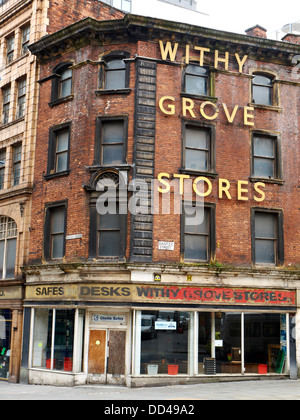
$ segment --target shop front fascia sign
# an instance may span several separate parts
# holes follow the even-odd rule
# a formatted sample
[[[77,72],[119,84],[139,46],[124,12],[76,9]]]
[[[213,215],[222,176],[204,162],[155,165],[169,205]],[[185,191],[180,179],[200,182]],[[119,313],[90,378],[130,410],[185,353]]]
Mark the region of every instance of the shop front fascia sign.
[[[290,306],[292,307],[296,305],[296,291],[287,290],[265,289],[237,288],[201,287],[172,286],[156,285],[117,284],[72,284],[68,285],[58,285],[28,286],[26,289],[26,301],[47,300],[66,300],[110,302],[146,303],[189,304],[211,304],[234,305],[244,305],[285,306]]]
[[[0,301],[3,300],[21,300],[22,298],[22,287],[20,286],[10,286],[6,287],[0,287]]]

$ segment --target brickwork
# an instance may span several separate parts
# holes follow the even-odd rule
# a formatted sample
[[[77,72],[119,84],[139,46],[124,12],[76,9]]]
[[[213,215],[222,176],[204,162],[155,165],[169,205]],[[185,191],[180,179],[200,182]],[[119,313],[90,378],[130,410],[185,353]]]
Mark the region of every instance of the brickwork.
[[[34,225],[31,240],[30,260],[34,263],[42,260],[44,212],[45,203],[68,199],[68,210],[67,235],[82,233],[82,239],[67,241],[65,261],[80,261],[88,259],[89,235],[89,196],[82,186],[88,183],[91,175],[86,167],[93,165],[95,138],[95,122],[98,115],[115,116],[128,115],[127,164],[136,164],[136,173],[129,172],[129,180],[134,173],[137,178],[143,168],[152,171],[152,165],[143,167],[144,163],[139,152],[148,153],[148,164],[152,162],[152,157],[155,150],[154,177],[163,172],[177,175],[182,167],[182,121],[196,121],[209,124],[215,128],[216,146],[216,176],[208,176],[212,184],[212,191],[205,201],[216,205],[216,254],[212,257],[220,264],[251,267],[251,208],[258,207],[284,211],[284,266],[293,266],[299,262],[299,251],[296,244],[299,240],[297,199],[298,194],[299,156],[295,153],[299,139],[297,132],[299,123],[298,85],[293,78],[291,66],[264,61],[250,54],[241,73],[232,53],[227,70],[221,61],[213,73],[216,108],[220,111],[216,120],[206,121],[198,110],[205,99],[194,98],[195,119],[189,114],[184,118],[182,110],[182,80],[184,69],[185,46],[179,46],[175,64],[160,60],[159,37],[145,40],[119,44],[115,43],[106,46],[94,44],[49,60],[41,66],[41,78],[46,80],[41,84],[39,111],[40,124],[38,129],[33,210]],[[95,95],[98,86],[99,70],[97,59],[112,50],[121,50],[129,52],[132,59],[137,54],[157,60],[156,89],[155,143],[153,136],[148,136],[140,143],[137,139],[134,151],[134,127],[141,127],[140,114],[136,114],[136,64],[135,60],[130,61],[130,94]],[[259,203],[255,201],[254,183],[251,179],[251,135],[256,130],[279,134],[281,139],[283,182],[265,182],[265,200]],[[180,215],[173,214],[171,205],[171,215],[153,215],[153,262],[183,262],[180,254],[181,234]],[[50,128],[67,121],[72,121],[70,156],[70,175],[46,181],[43,177],[47,167],[47,146]],[[267,107],[254,106],[254,126],[244,124],[244,107],[251,106],[251,83],[254,72],[264,70],[276,74],[277,106]],[[49,108],[51,93],[51,80],[47,79],[56,65],[69,59],[74,62],[74,98],[68,102]],[[176,109],[174,116],[162,113],[158,103],[163,96],[173,96]],[[218,182],[220,178],[229,180],[231,200],[224,195],[219,197]],[[134,238],[128,222],[126,259],[132,258],[131,248]],[[158,241],[174,241],[175,248],[173,252],[158,250]],[[238,200],[237,184],[239,180],[246,182],[245,200]],[[233,122],[229,122],[222,104],[226,104],[230,114],[238,104],[236,116]],[[207,55],[207,64],[213,66],[213,53]],[[220,58],[225,55],[220,50]]]

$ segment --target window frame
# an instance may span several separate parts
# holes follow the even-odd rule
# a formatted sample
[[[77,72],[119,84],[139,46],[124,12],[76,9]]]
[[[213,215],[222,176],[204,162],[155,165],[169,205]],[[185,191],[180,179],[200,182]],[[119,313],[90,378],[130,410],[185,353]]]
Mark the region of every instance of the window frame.
[[[187,263],[191,262],[207,264],[215,258],[216,248],[216,205],[213,203],[203,203],[200,205],[204,205],[204,210],[208,211],[209,219],[208,223],[207,244],[207,260],[197,259],[185,259],[185,234],[186,236],[185,227],[185,213],[186,212],[182,211],[181,218],[181,257],[182,261]],[[190,202],[191,205],[195,206],[195,202]],[[203,234],[199,234],[199,236],[203,236]]]
[[[11,279],[15,277],[16,269],[17,256],[18,244],[18,228],[17,224],[15,220],[7,216],[1,215],[0,220],[0,222],[2,218],[5,219],[5,234],[4,238],[0,238],[0,242],[4,241],[3,258],[3,266],[2,275],[1,279]],[[16,241],[15,261],[14,268],[14,273],[13,277],[7,277],[7,247],[8,247],[7,243],[9,239],[15,239]],[[8,224],[11,220],[15,225],[16,234],[12,236],[8,236],[7,234],[8,230]]]
[[[118,167],[126,165],[127,150],[128,132],[128,115],[123,115],[119,116],[109,116],[111,117],[103,116],[98,116],[96,119],[95,149],[94,164],[105,167]],[[112,122],[120,122],[121,120],[123,123],[123,145],[122,162],[117,164],[103,164],[103,123]]]
[[[27,88],[27,78],[25,77],[23,77],[17,80],[17,112],[16,119],[24,118],[25,114],[26,94]],[[21,84],[25,82],[25,85],[21,85]],[[21,107],[21,111],[20,113],[20,109]]]
[[[44,232],[44,241],[43,252],[45,260],[50,261],[60,261],[64,258],[66,251],[66,242],[67,222],[67,218],[68,200],[64,200],[50,203],[46,203],[45,208]],[[64,228],[63,235],[64,233],[63,240],[63,256],[59,258],[52,258],[52,225],[51,227],[52,219],[52,214],[53,210],[59,208],[59,207],[64,208]]]
[[[16,143],[12,145],[12,160],[11,179],[11,187],[14,187],[20,185],[21,178],[22,160],[22,143]],[[17,156],[16,149],[21,147],[20,152],[20,158],[16,160],[16,154]],[[18,178],[15,177],[17,172],[19,172],[19,174]],[[19,180],[16,184],[16,179]]]
[[[283,210],[265,208],[255,207],[251,209],[251,244],[252,262],[253,266],[271,266],[271,267],[283,265],[284,263],[284,237],[283,214]],[[255,217],[257,213],[263,213],[273,215],[276,217],[275,226],[276,232],[276,236],[274,240],[276,241],[275,254],[275,263],[264,263],[256,262],[255,253],[255,249],[256,241],[260,237],[256,236],[255,227]]]
[[[281,138],[280,134],[275,134],[263,131],[256,130],[251,133],[251,177],[249,177],[253,180],[262,180],[266,182],[275,182],[277,181],[282,182],[282,167],[281,144]],[[265,138],[272,139],[273,143],[274,156],[273,160],[274,160],[274,177],[265,177],[255,174],[254,166],[255,164],[255,158],[270,159],[272,158],[256,155],[255,154],[255,138]]]
[[[8,36],[6,38],[6,63],[7,65],[12,63],[14,61],[15,49],[15,41],[16,41],[14,32]],[[12,42],[9,41],[12,40]]]
[[[124,260],[125,258],[127,237],[127,222],[128,214],[119,214],[120,220],[120,242],[119,255],[113,256],[99,256],[99,236],[100,220],[101,214],[100,216],[97,210],[97,201],[101,194],[99,191],[91,191],[90,208],[90,220],[89,243],[89,259],[110,260]],[[127,200],[125,204],[124,201],[119,195],[119,185],[116,185],[117,209],[126,205],[127,209]],[[106,176],[110,177],[110,172],[101,172],[101,178],[105,179]]]
[[[251,103],[255,105],[255,106],[268,107],[276,106],[277,104],[277,100],[275,92],[275,86],[276,76],[273,74],[267,72],[261,71],[255,71],[252,73],[251,88]],[[254,92],[254,87],[260,88],[259,87],[267,88],[269,89],[271,98],[270,103],[266,104],[260,103],[255,101]],[[270,81],[270,85],[258,84],[254,83],[256,75],[257,76],[261,76],[269,79]]]
[[[98,94],[126,93],[130,93],[129,82],[130,84],[130,64],[128,60],[130,56],[130,53],[125,51],[115,51],[101,57],[99,76],[99,90],[96,90]],[[115,88],[111,88],[107,89],[106,86],[106,77],[107,71],[113,72],[119,69],[115,69],[107,70],[107,63],[114,61],[118,61],[123,59],[125,67],[124,69],[125,75],[125,82],[124,87]]]
[[[49,133],[48,157],[47,168],[47,174],[43,176],[46,180],[49,179],[60,176],[68,175],[70,172],[69,166],[70,162],[70,144],[71,136],[72,122],[67,122],[50,128]],[[57,135],[63,132],[68,132],[68,139],[67,162],[67,167],[64,171],[56,172],[57,158]]]
[[[23,25],[21,29],[21,50],[20,55],[22,56],[26,54],[29,50],[28,51],[28,46],[30,42],[30,29],[31,31],[30,23],[26,23],[28,24]]]
[[[6,157],[7,149],[8,148],[4,147],[0,149],[0,191],[1,191],[5,189],[5,179],[6,161]],[[4,154],[4,158],[2,160],[1,155],[3,156]],[[2,162],[4,163],[1,163]]]
[[[73,66],[73,62],[64,62],[59,64],[53,69],[53,73],[51,76],[52,80],[51,93],[51,101],[49,104],[51,107],[66,101],[73,99],[74,95],[73,94],[73,82],[74,74],[73,69],[71,69],[72,73],[72,76],[67,79],[67,80],[71,79],[71,92],[68,96],[61,97],[61,77],[63,73],[71,67]]]
[[[9,123],[10,117],[10,112],[11,96],[12,92],[11,85],[10,83],[2,88],[2,124],[4,125]]]
[[[201,66],[196,62],[190,61],[186,66],[183,71],[182,78],[182,92],[183,92],[185,96],[198,97],[202,97],[206,98],[208,97],[212,97],[211,72],[209,67],[207,66]],[[206,80],[205,87],[205,93],[189,92],[187,91],[186,86],[186,80],[187,76],[198,77]],[[205,76],[199,75],[193,73],[189,73],[189,72],[188,68],[191,66],[195,66],[200,68],[206,70],[206,74]]]
[[[183,120],[182,123],[182,167],[180,171],[183,173],[216,176],[216,146],[215,148],[216,140],[216,134],[215,125],[205,124],[207,123],[193,121],[189,120]],[[208,144],[207,155],[208,153],[207,164],[207,170],[193,169],[187,168],[186,163],[186,132],[189,127],[191,127],[194,129],[198,129],[202,131],[206,131],[208,139],[207,140]]]

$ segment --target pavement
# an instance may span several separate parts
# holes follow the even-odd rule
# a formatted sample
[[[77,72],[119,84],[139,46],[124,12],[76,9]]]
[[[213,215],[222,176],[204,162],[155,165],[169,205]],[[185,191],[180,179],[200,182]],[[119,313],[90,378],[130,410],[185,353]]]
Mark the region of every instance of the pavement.
[[[161,404],[175,404],[179,402],[189,405],[189,401],[197,406],[197,401],[222,400],[300,400],[300,380],[294,380],[282,379],[280,380],[266,380],[248,381],[205,383],[200,384],[142,388],[130,388],[108,385],[91,385],[72,387],[66,387],[39,385],[16,384],[0,381],[0,400],[92,400],[103,401],[100,405],[103,409],[115,410],[116,406],[122,407],[126,405],[146,406],[151,404],[153,410]],[[113,414],[124,414],[122,412]]]

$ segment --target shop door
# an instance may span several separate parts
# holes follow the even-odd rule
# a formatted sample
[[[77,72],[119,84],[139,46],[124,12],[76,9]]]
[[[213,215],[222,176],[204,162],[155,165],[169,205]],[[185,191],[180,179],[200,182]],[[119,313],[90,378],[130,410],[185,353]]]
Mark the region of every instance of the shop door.
[[[109,340],[108,344],[109,352],[107,367],[107,382],[110,383],[123,385],[125,381],[125,355],[126,335],[126,331],[109,330]]]
[[[92,374],[101,375],[101,383],[106,381],[105,374],[106,376],[106,352],[107,334],[106,330],[90,330],[89,349],[89,354],[88,371]]]
[[[125,355],[126,335],[126,331],[110,330],[90,330],[89,352],[88,373],[94,375],[93,382],[120,384],[125,384]]]

